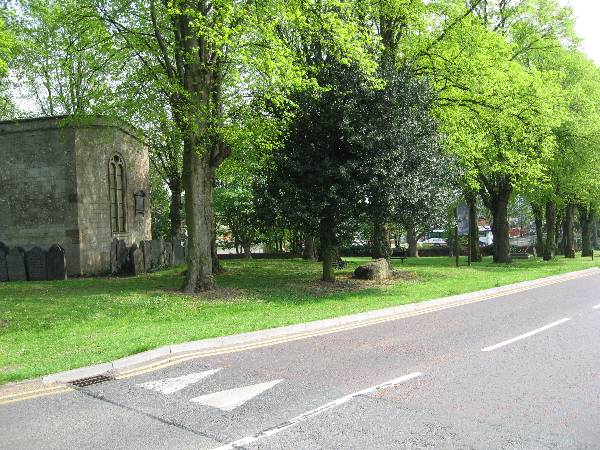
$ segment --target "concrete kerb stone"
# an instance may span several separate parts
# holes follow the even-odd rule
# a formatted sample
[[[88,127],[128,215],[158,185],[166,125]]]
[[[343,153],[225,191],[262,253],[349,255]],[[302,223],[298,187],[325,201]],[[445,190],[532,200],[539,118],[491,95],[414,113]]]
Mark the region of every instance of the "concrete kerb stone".
[[[118,370],[127,368],[156,359],[166,356],[171,354],[171,346],[164,346],[155,349],[136,354],[116,360],[111,363],[113,370]]]
[[[249,345],[287,336],[292,337],[302,333],[323,331],[340,326],[356,324],[366,321],[421,311],[487,297],[506,294],[526,288],[542,287],[550,282],[567,281],[588,275],[600,273],[600,268],[593,268],[585,270],[528,281],[505,286],[432,300],[371,311],[335,318],[240,334],[195,341],[163,347],[130,356],[106,363],[41,377],[44,384],[69,382],[77,379],[94,376],[129,368],[167,357],[205,350],[217,350],[239,345]]]
[[[75,369],[68,371],[49,375],[42,377],[42,381],[44,384],[59,383],[63,383],[83,378],[86,378],[108,373],[112,371],[112,362],[109,362],[96,365]]]

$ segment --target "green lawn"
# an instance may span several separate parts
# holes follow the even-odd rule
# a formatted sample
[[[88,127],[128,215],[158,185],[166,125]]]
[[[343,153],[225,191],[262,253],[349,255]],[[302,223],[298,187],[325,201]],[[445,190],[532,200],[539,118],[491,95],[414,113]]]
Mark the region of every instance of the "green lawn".
[[[238,333],[320,319],[467,292],[597,266],[590,258],[572,260],[558,259],[548,264],[539,260],[518,261],[511,265],[493,265],[489,260],[471,267],[454,268],[451,258],[424,258],[394,263],[397,269],[414,274],[385,285],[378,286],[351,281],[348,276],[362,259],[351,258],[347,269],[340,273],[341,281],[332,287],[318,282],[320,264],[298,260],[224,261],[227,273],[219,277],[218,282],[223,289],[211,297],[181,295],[176,290],[181,284],[181,268],[164,271],[136,278],[111,278],[79,279],[57,282],[0,283],[0,383],[31,378],[50,373],[107,361],[167,344]]]

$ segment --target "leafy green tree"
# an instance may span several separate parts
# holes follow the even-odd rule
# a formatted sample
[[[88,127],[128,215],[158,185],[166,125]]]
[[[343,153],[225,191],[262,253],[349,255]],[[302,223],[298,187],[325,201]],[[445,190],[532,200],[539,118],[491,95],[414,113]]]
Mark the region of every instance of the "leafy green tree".
[[[494,261],[499,262],[510,262],[508,206],[511,195],[528,186],[539,184],[547,164],[552,158],[556,145],[552,129],[560,124],[564,110],[562,94],[556,73],[525,66],[517,58],[527,52],[506,37],[512,28],[521,29],[515,13],[505,17],[509,10],[500,8],[494,15],[489,8],[480,13],[485,17],[470,16],[445,33],[445,38],[428,49],[425,63],[440,90],[440,114],[449,137],[449,150],[456,156],[464,170],[466,188],[480,193],[486,207],[491,211],[494,236]]]
[[[365,163],[361,165],[364,184],[364,199],[362,210],[373,225],[372,239],[373,243],[372,256],[376,258],[388,258],[390,254],[389,243],[385,223],[400,222],[415,239],[411,239],[411,256],[416,256],[416,229],[428,230],[441,224],[445,219],[446,211],[453,182],[452,175],[453,161],[444,153],[442,136],[438,133],[437,124],[430,114],[436,98],[425,81],[417,79],[409,68],[399,70],[388,65],[383,67],[379,75],[386,85],[382,88],[375,87],[359,90],[349,101],[345,110],[349,127],[347,131],[351,145],[364,154]]]
[[[362,46],[345,16],[350,3],[336,0],[314,2],[269,0],[263,2],[226,0],[217,2],[183,0],[155,1],[93,0],[101,16],[131,52],[166,89],[175,126],[180,130],[183,142],[183,180],[188,241],[187,270],[184,291],[191,292],[215,287],[212,272],[213,213],[212,198],[216,170],[233,152],[228,136],[234,123],[229,113],[248,104],[248,97],[256,99],[256,93],[268,92],[271,102],[283,98],[289,86],[304,82],[310,75],[305,71],[306,61],[299,59],[290,44],[298,41],[297,36],[322,39],[339,44],[332,46],[349,59],[364,59],[367,55]],[[322,36],[314,34],[316,28],[327,30]],[[316,14],[318,21],[308,20]]]
[[[70,115],[105,115],[112,110],[117,99],[112,93],[119,80],[125,63],[120,52],[114,47],[107,29],[101,21],[92,16],[80,21],[80,2],[73,0],[18,0],[9,23],[11,29],[19,38],[11,66],[19,93],[33,103],[39,113],[49,116],[65,114]]]
[[[594,210],[597,209],[600,180],[595,169],[600,157],[600,69],[584,55],[575,50],[557,49],[544,63],[562,73],[561,85],[567,101],[567,112],[561,124],[554,131],[557,143],[556,153],[546,172],[546,182],[542,188],[532,196],[537,203],[546,202],[546,220],[549,224],[547,228],[545,259],[552,259],[556,245],[555,231],[558,211],[563,211],[563,251],[566,257],[575,257],[574,223],[576,219],[576,210],[579,209],[582,223],[583,240],[585,244],[584,254],[591,255],[591,225]]]
[[[332,64],[322,69],[321,79],[329,83],[326,89],[315,91],[304,91],[293,97],[299,108],[291,126],[283,149],[275,153],[272,169],[266,175],[266,190],[275,201],[280,203],[285,215],[308,230],[318,231],[320,255],[323,261],[323,281],[335,281],[333,262],[336,257],[341,235],[352,230],[350,225],[360,212],[360,204],[364,202],[361,166],[369,160],[360,146],[352,145],[352,134],[356,116],[349,116],[347,106],[359,93],[367,82],[361,72],[348,66]]]
[[[9,73],[9,64],[12,58],[13,50],[15,43],[14,35],[6,28],[5,23],[1,15],[0,16],[0,118],[7,118],[12,115],[13,109],[13,105],[8,95],[8,82],[7,77]]]
[[[239,186],[232,185],[219,187],[215,188],[215,215],[218,223],[227,227],[230,232],[235,243],[240,245],[243,249],[244,254],[247,259],[251,258],[251,246],[258,243],[259,235],[259,220],[256,212],[254,199],[252,190]]]

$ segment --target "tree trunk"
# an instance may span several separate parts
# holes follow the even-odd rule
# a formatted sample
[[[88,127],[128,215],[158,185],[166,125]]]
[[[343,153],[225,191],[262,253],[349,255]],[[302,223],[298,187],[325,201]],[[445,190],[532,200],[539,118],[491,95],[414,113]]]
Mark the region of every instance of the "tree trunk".
[[[186,221],[188,237],[186,262],[188,267],[183,287],[183,292],[192,293],[207,290],[214,289],[215,285],[212,262],[213,214],[212,205],[213,183],[213,171],[207,154],[201,155],[197,151],[194,139],[186,139],[184,146],[184,170],[183,174],[184,188],[186,193],[185,200]]]
[[[560,211],[556,211],[555,228],[555,255],[563,255],[563,244],[564,244],[563,240],[564,222],[561,216]],[[556,205],[555,208],[556,210]]]
[[[326,216],[321,218],[319,226],[320,230],[320,243],[322,262],[322,281],[332,282],[335,282],[335,275],[333,263],[337,255],[337,247],[334,223],[333,217]]]
[[[564,249],[565,257],[571,259],[575,258],[575,245],[574,224],[575,208],[576,208],[574,204],[570,204],[566,207],[565,214],[565,234],[564,239],[565,245]]]
[[[461,251],[460,238],[458,228],[458,220],[455,224],[453,231],[454,239],[454,251],[453,251],[455,259],[455,263],[456,267],[459,267],[460,261]],[[454,210],[454,215],[457,216],[457,209]]]
[[[534,204],[536,205],[532,205],[532,209],[534,217],[535,226],[536,232],[536,239],[535,248],[537,256],[543,256],[544,252],[543,219],[543,211],[540,205]]]
[[[469,222],[470,244],[470,250],[471,262],[481,262],[482,260],[481,250],[479,244],[479,240],[478,215],[476,201],[476,196],[474,193],[470,193],[465,195],[469,209]]]
[[[546,204],[546,209],[545,213],[546,217],[546,241],[544,247],[544,260],[549,261],[553,259],[555,255],[556,247],[556,238],[555,234],[556,226],[556,207],[552,201],[548,201]]]
[[[387,227],[379,217],[376,217],[373,222],[372,251],[372,258],[375,259],[382,259],[380,258],[389,259],[390,258],[391,248],[389,243],[389,239]]]
[[[181,235],[181,229],[182,221],[181,217],[182,203],[182,192],[181,179],[177,177],[171,179],[169,186],[171,193],[171,199],[169,207],[170,229],[170,235],[171,239],[179,239]]]
[[[491,195],[491,212],[493,217],[492,222],[492,229],[494,240],[494,263],[511,263],[509,229],[508,218],[508,204],[510,195],[510,191],[506,189],[500,189]]]
[[[242,243],[242,245],[244,252],[244,258],[246,259],[250,259],[252,258],[251,249],[251,244],[247,243]]]
[[[594,250],[598,248],[598,222],[595,216],[596,215],[592,215],[592,239],[591,237],[592,243],[592,250]]]
[[[455,252],[454,245],[455,238],[454,235],[454,225],[449,221],[447,226],[448,240],[449,257],[454,257],[454,250]]]
[[[594,213],[591,210],[585,206],[579,206],[579,212],[580,222],[582,238],[582,256],[587,257],[592,256],[593,252],[592,247],[592,225]]]
[[[562,220],[559,221],[558,226],[559,232],[560,238],[557,249],[557,254],[565,256],[566,245],[567,231],[566,214],[565,216],[566,208],[563,212]]]
[[[409,257],[419,257],[418,248],[418,241],[417,236],[416,229],[414,225],[409,225],[411,226],[407,226],[407,232],[408,254]]]
[[[315,260],[316,258],[316,252],[315,241],[313,236],[306,235],[304,241],[302,258],[306,260]]]
[[[214,275],[218,275],[224,273],[224,270],[220,262],[220,260],[218,256],[218,251],[216,241],[216,237],[213,233],[213,237],[211,245],[212,267],[212,272]]]

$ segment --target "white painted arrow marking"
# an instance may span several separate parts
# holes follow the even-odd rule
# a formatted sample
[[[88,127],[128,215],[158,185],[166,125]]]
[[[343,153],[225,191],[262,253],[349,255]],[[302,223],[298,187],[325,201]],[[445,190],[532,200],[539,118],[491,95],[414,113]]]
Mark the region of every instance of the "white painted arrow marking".
[[[387,388],[394,387],[402,383],[423,375],[419,372],[415,372],[405,376],[397,378],[387,382],[350,394],[311,410],[273,427],[260,432],[254,435],[243,438],[213,449],[214,450],[232,450],[236,448],[242,448],[259,440],[279,433],[295,425],[334,408],[344,404],[361,395],[368,395]]]
[[[280,380],[271,381],[218,392],[197,397],[190,400],[192,402],[199,403],[204,405],[214,407],[226,411],[230,411],[240,406],[249,400],[255,397],[284,380]]]
[[[208,377],[221,370],[221,368],[214,369],[202,372],[185,375],[180,377],[170,378],[138,384],[137,386],[164,394],[168,395],[181,390],[190,385],[198,382],[203,379]]]

